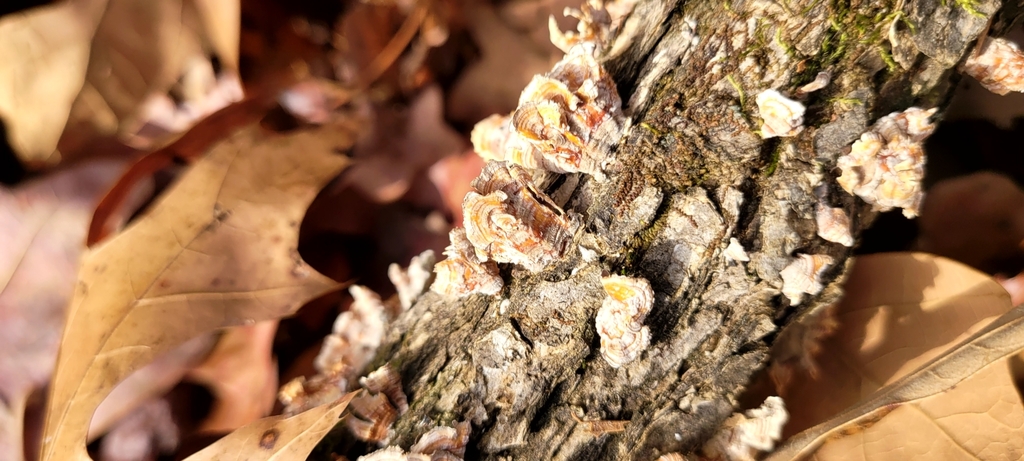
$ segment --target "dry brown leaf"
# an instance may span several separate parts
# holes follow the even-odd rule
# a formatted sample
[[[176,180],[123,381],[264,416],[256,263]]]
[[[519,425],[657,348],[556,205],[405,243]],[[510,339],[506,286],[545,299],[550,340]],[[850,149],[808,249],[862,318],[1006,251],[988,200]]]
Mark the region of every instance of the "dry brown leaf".
[[[104,191],[115,181],[125,166],[122,162],[104,161],[85,164],[24,184],[13,191],[0,187],[0,314],[0,460],[19,460],[22,455],[22,429],[26,400],[33,391],[44,388],[49,381],[55,363],[66,306],[72,295],[79,257],[84,248],[84,237],[92,211]]]
[[[141,461],[156,460],[158,454],[171,454],[179,443],[180,431],[173,418],[170,402],[165,399],[155,399],[143,403],[116,424],[100,443],[100,452],[99,457],[101,461]]]
[[[1015,274],[1024,268],[1024,250],[1019,245],[1024,238],[1024,193],[1011,178],[1005,175],[991,172],[982,172],[940,181],[929,189],[921,208],[921,214],[918,224],[920,231],[916,245],[919,250],[950,258],[988,273]]]
[[[269,414],[275,404],[278,384],[276,362],[272,356],[272,346],[278,324],[278,320],[270,320],[251,325],[234,327],[226,331],[209,357],[199,366],[190,372],[190,380],[206,386],[216,399],[213,408],[198,430],[202,432],[222,433],[234,430]]]
[[[353,186],[367,197],[379,203],[390,203],[402,197],[410,188],[415,175],[445,157],[463,151],[467,146],[466,139],[448,126],[444,119],[443,95],[439,86],[433,85],[424,89],[410,105],[408,109],[397,111],[389,107],[376,107],[376,121],[354,148],[354,160],[351,169],[339,183],[334,186],[335,190]]]
[[[163,124],[171,131],[182,131],[203,116],[227,104],[204,107],[207,95],[217,87],[216,77],[209,60],[210,55],[216,56],[226,74],[234,74],[238,60],[239,3],[235,1],[191,0],[147,1],[133,0],[108,0],[108,6],[94,36],[87,74],[87,84],[97,90],[106,104],[120,122],[121,135],[130,137],[152,118],[166,118]],[[184,111],[179,114],[167,93],[175,84]]]
[[[481,59],[463,71],[448,95],[446,113],[450,119],[464,123],[472,124],[494,113],[508,113],[516,107],[521,92],[534,75],[546,72],[562,55],[549,43],[540,46],[527,35],[520,33],[505,23],[490,4],[483,2],[467,2],[465,13],[470,32],[481,49]]]
[[[306,459],[314,447],[335,425],[357,391],[345,395],[334,402],[316,407],[291,417],[275,416],[262,419],[237,430],[222,438],[210,446],[188,457],[185,461],[219,461],[225,459],[243,459],[249,461],[290,461]]]
[[[291,313],[303,303],[337,287],[333,281],[319,274],[300,259],[296,248],[297,232],[305,209],[321,187],[345,165],[345,158],[333,152],[349,146],[325,143],[323,130],[309,130],[277,135],[264,132],[257,126],[248,126],[218,144],[155,203],[151,210],[120,234],[99,245],[84,256],[51,389],[43,449],[42,460],[88,460],[84,442],[92,413],[113,386],[157,355],[207,330],[277,318]],[[343,127],[333,126],[325,128],[337,134]]]
[[[819,380],[799,376],[783,396],[792,414],[790,432],[821,422],[791,439],[768,459],[824,459],[828,460],[881,459],[1017,459],[1024,454],[1024,410],[1006,359],[1024,348],[1024,307],[1010,310],[1009,296],[992,278],[949,260],[923,254],[889,254],[860,257],[856,262],[846,285],[846,295],[836,314],[841,326],[837,334],[824,342],[819,362]]]
[[[6,127],[8,140],[14,151],[25,161],[40,162],[50,157],[56,146],[76,96],[82,87],[89,59],[91,40],[107,0],[73,0],[67,2],[0,17],[0,95],[0,115]]]
[[[116,127],[127,140],[152,141],[146,136],[134,138],[147,122],[155,122],[162,131],[183,131],[195,121],[242,97],[237,75],[240,10],[238,1],[208,0],[75,0],[0,18],[0,62],[6,63],[0,71],[0,114],[8,128],[11,146],[21,159],[31,164],[57,163],[62,157],[54,152],[66,125],[76,127],[70,146],[81,146],[90,135],[110,135]],[[209,57],[216,56],[222,73],[216,76]],[[176,105],[167,94],[173,88],[180,103]]]
[[[154,359],[154,361],[137,370],[116,386],[97,408],[90,423],[88,438],[90,442],[107,432],[116,425],[123,425],[124,418],[136,411],[141,406],[156,399],[165,394],[178,384],[187,373],[204,359],[217,344],[217,335],[213,332],[193,338]],[[56,358],[56,344],[53,356]]]

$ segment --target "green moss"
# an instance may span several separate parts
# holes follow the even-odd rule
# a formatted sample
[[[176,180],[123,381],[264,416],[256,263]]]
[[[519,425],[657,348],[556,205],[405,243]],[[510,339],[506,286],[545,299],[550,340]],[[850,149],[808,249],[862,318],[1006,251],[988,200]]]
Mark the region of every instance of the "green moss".
[[[735,79],[732,74],[726,76],[727,80],[734,88],[738,92],[739,96],[739,100],[741,107],[745,105],[745,93],[743,89],[739,83]]]
[[[765,177],[769,177],[773,175],[777,168],[779,164],[781,157],[782,148],[781,144],[772,152],[772,156],[767,167],[764,169],[763,174]]]
[[[984,14],[977,10],[979,4],[978,0],[954,0],[954,3],[959,7],[963,9],[973,16],[984,18],[986,17]],[[942,0],[941,4],[944,6],[946,5],[946,1]]]
[[[665,219],[662,215],[646,228],[640,231],[628,240],[625,251],[626,256],[625,260],[618,269],[619,275],[627,276],[636,272],[636,267],[645,250],[652,244],[654,240],[661,232],[665,225]]]
[[[859,106],[864,104],[864,102],[858,99],[854,98],[841,97],[837,97],[830,100],[829,102],[840,106],[847,109],[847,106]]]
[[[663,136],[663,133],[652,126],[646,122],[641,122],[638,126],[646,130],[652,134],[657,137],[659,137]]]
[[[889,72],[894,73],[898,71],[899,67],[892,55],[888,47],[882,46],[878,46],[877,48],[882,59],[885,63]]]
[[[774,40],[774,42],[782,48],[788,56],[794,59],[799,59],[799,56],[797,52],[794,47],[787,43],[782,39],[782,32],[781,28],[776,29]]]

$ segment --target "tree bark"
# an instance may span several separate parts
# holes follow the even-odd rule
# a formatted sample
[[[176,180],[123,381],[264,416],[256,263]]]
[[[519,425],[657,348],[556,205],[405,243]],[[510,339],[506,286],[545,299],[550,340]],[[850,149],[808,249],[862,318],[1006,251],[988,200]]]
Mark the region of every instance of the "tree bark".
[[[736,399],[755,372],[765,365],[782,329],[801,315],[836,301],[852,249],[818,238],[813,214],[820,197],[852,216],[855,236],[875,218],[870,206],[837,187],[835,161],[878,117],[909,107],[943,107],[959,77],[956,68],[984,32],[997,36],[1019,17],[1019,4],[1001,6],[997,0],[761,1],[726,0],[719,2],[640,2],[608,50],[605,64],[615,78],[633,124],[614,153],[619,167],[606,182],[574,176],[547,189],[552,195],[569,194],[565,207],[583,214],[586,225],[576,241],[599,252],[599,260],[587,263],[576,250],[538,275],[513,267],[502,267],[506,288],[497,296],[450,300],[428,292],[393,324],[376,362],[392,362],[400,371],[412,407],[395,423],[393,443],[406,447],[432,426],[468,420],[474,425],[466,459],[654,459],[663,453],[696,451],[736,407]],[[617,370],[602,359],[593,321],[605,295],[599,280],[603,272],[645,277],[655,289],[656,301],[646,323],[651,329],[651,345],[639,359]],[[806,97],[805,129],[796,137],[763,140],[757,133],[760,122],[754,96],[767,88],[791,94],[822,71],[833,73],[830,85]],[[830,255],[836,263],[824,274],[826,289],[793,308],[781,293],[780,271],[799,253]],[[728,263],[722,253],[732,237],[738,239],[751,257],[748,263]],[[628,420],[622,433],[594,434],[595,425],[576,420]]]

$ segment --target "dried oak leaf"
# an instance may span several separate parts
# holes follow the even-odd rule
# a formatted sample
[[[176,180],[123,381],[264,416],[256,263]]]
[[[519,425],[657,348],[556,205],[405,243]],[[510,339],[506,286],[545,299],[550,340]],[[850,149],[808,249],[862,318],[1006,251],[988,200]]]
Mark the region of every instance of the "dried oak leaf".
[[[217,333],[211,332],[191,339],[160,355],[153,361],[134,372],[116,386],[97,408],[90,423],[88,437],[89,443],[116,427],[124,425],[126,418],[140,407],[160,398],[177,385],[190,370],[201,363],[217,344]],[[53,356],[56,358],[56,344]]]
[[[321,187],[345,166],[345,158],[333,152],[349,146],[325,143],[323,129],[336,133],[344,127],[337,126],[279,134],[266,133],[254,124],[229,136],[195,164],[143,216],[121,233],[88,252],[83,259],[52,384],[41,460],[88,460],[84,439],[93,411],[114,385],[164,351],[206,331],[229,326],[247,324],[288,315],[305,302],[336,288],[336,283],[312,269],[298,256],[296,237],[304,211]]]
[[[106,189],[117,179],[124,167],[122,162],[104,161],[88,163],[26,183],[15,189],[0,188],[0,315],[0,460],[22,460],[24,414],[30,394],[45,387],[49,380],[55,364],[67,303],[71,298],[80,255],[84,248],[84,238],[93,209]],[[31,434],[27,440],[36,440]]]
[[[993,279],[958,263],[927,254],[877,254],[858,258],[850,274],[837,315],[841,328],[823,343],[818,380],[798,375],[783,396],[793,413],[787,433],[818,424],[793,437],[768,459],[869,460],[946,459],[1018,459],[1024,452],[1024,406],[1013,381],[1008,359],[1024,348],[1024,306],[1011,310],[1008,294]]]
[[[227,435],[208,447],[188,457],[185,461],[214,461],[226,459],[244,459],[248,461],[289,461],[306,459],[315,446],[338,422],[340,416],[356,392],[352,392],[333,402],[316,407],[291,417],[275,416],[262,419],[239,429]]]
[[[88,136],[110,135],[117,129],[126,140],[134,140],[145,125],[154,121],[160,132],[180,132],[202,117],[242,97],[237,74],[240,7],[237,1],[201,0],[142,1],[132,0],[74,0],[0,18],[0,61],[5,63],[0,72],[0,116],[6,124],[13,149],[28,164],[57,163],[62,155],[53,155],[66,126],[76,126],[71,145],[80,146]],[[215,72],[211,58],[216,56],[220,72]]]
[[[83,85],[90,52],[90,42],[101,17],[105,0],[81,0],[47,6],[0,17],[0,62],[5,63],[0,68],[0,117],[5,125],[9,142],[15,152],[28,161],[44,161],[53,153],[70,112],[73,101]]]
[[[273,357],[272,346],[278,324],[278,320],[268,320],[252,325],[245,325],[229,328],[223,335],[212,352],[203,363],[189,372],[189,380],[203,385],[208,388],[216,399],[210,414],[204,419],[198,430],[204,432],[229,432],[270,414],[276,399],[278,382],[276,361]]]

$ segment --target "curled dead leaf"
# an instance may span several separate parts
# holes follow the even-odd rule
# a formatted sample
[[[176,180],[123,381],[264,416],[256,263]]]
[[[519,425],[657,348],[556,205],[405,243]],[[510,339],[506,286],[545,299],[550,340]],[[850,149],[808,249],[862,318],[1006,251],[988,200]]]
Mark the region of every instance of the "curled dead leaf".
[[[113,386],[161,352],[203,332],[227,326],[251,323],[289,314],[305,302],[337,287],[335,283],[314,270],[299,258],[295,239],[305,209],[322,186],[345,166],[345,158],[334,153],[334,148],[347,146],[327,145],[316,130],[297,131],[281,135],[264,133],[255,125],[229,136],[194,166],[144,215],[123,232],[96,247],[84,257],[51,389],[42,459],[89,460],[84,444],[91,414]]]
[[[333,428],[355,394],[354,391],[333,402],[316,407],[291,417],[275,416],[262,419],[234,431],[208,447],[188,457],[185,461],[212,461],[226,459],[245,459],[251,461],[263,460],[268,461],[288,461],[306,459],[315,446]]]
[[[923,254],[889,254],[859,257],[846,284],[846,294],[837,314],[841,329],[823,343],[819,379],[800,377],[786,389],[785,397],[793,415],[788,433],[815,425],[792,437],[769,460],[816,459],[833,460],[860,459],[1018,459],[1024,452],[1024,406],[1011,378],[1007,359],[1024,348],[1024,306],[1010,310],[1009,295],[991,278],[952,261]]]

